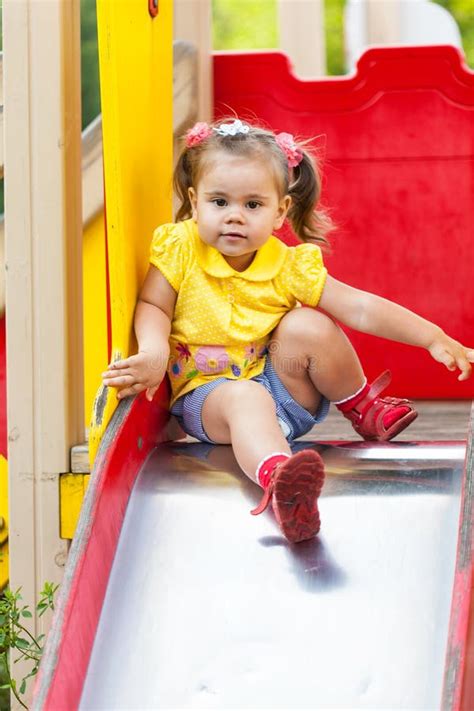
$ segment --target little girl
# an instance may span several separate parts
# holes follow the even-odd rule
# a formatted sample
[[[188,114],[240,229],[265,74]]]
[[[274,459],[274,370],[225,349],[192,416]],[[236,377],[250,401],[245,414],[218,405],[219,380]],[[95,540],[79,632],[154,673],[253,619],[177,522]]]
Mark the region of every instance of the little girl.
[[[289,442],[305,433],[326,416],[331,400],[366,440],[389,440],[418,416],[409,400],[378,397],[390,380],[388,371],[369,386],[357,356],[337,321],[363,332],[426,348],[433,358],[451,370],[460,369],[459,381],[469,378],[474,352],[446,335],[441,328],[391,301],[343,284],[327,274],[319,245],[332,225],[322,210],[314,210],[320,195],[320,178],[308,152],[287,133],[277,134],[237,120],[210,125],[198,122],[186,135],[185,146],[175,169],[175,187],[181,202],[176,223],[159,226],[152,240],[149,270],[139,296],[134,320],[139,353],[110,365],[102,382],[118,389],[119,399],[145,390],[150,401],[167,372],[172,387],[171,410],[185,431],[203,442],[232,445],[239,467],[265,490],[262,501],[252,514],[262,513],[271,501],[279,527],[291,543],[314,537],[320,528],[317,500],[325,478],[322,459],[310,448],[291,456]],[[303,243],[289,248],[271,234],[288,218]]]

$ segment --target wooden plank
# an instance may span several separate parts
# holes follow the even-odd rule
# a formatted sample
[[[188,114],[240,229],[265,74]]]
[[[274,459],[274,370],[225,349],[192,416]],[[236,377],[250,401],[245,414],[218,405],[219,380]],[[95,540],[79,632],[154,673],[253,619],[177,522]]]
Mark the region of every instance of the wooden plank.
[[[4,86],[5,105],[4,130],[5,170],[9,177],[5,184],[6,223],[7,349],[8,405],[8,430],[10,582],[13,588],[22,587],[23,600],[33,609],[45,581],[60,582],[68,544],[59,537],[59,473],[69,470],[69,452],[72,445],[84,439],[82,356],[82,293],[81,288],[82,238],[80,179],[81,172],[80,149],[81,125],[80,98],[80,23],[79,0],[39,3],[34,0],[6,0],[3,5]],[[48,614],[39,620],[32,619],[30,630],[34,636],[47,628],[50,619]],[[21,676],[21,665],[15,665],[16,673]]]
[[[280,49],[289,56],[296,75],[302,78],[311,78],[324,76],[326,72],[326,47],[324,27],[324,0],[278,0],[278,12]]]
[[[450,441],[463,440],[467,438],[471,400],[419,400],[414,402],[419,416],[409,427],[396,438],[395,442],[420,441]],[[312,429],[303,439],[310,441],[332,441],[336,440],[355,441],[361,441],[351,424],[334,406],[324,421]],[[390,394],[403,396],[403,393],[395,393],[392,388]]]

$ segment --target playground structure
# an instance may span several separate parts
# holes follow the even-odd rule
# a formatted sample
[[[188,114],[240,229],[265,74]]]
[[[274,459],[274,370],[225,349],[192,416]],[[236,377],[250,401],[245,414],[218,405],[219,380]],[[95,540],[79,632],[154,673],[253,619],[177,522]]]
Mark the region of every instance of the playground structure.
[[[42,294],[41,282],[51,281],[52,272],[60,273],[60,266],[54,267],[54,259],[68,263],[72,273],[84,258],[85,310],[86,327],[84,332],[86,340],[84,351],[90,361],[85,363],[86,377],[86,398],[90,403],[98,384],[98,375],[108,358],[127,353],[133,346],[130,327],[136,293],[146,265],[146,253],[150,234],[156,223],[171,220],[171,200],[169,185],[172,161],[172,97],[171,14],[169,4],[161,3],[158,17],[153,20],[136,2],[129,3],[129,13],[127,17],[114,10],[111,3],[99,2],[99,17],[103,34],[107,28],[109,40],[108,53],[101,52],[101,73],[104,131],[105,176],[107,200],[107,253],[101,226],[100,199],[90,211],[90,229],[85,241],[83,257],[77,252],[65,257],[65,246],[80,240],[81,221],[78,215],[81,161],[78,153],[77,114],[75,118],[75,139],[68,138],[60,148],[71,156],[66,162],[75,175],[61,204],[69,206],[63,219],[71,215],[66,231],[61,224],[57,225],[57,237],[62,250],[58,252],[58,243],[49,245],[47,254],[30,235],[29,249],[38,260],[29,273],[25,266],[26,246],[19,241],[18,246],[7,243],[9,271],[12,264],[17,271],[8,275],[11,289],[20,278],[22,283],[35,284]],[[296,117],[279,115],[270,100],[269,84],[264,65],[268,64],[270,76],[281,78],[289,93],[280,104],[296,108],[295,97],[313,94],[319,96],[336,96],[332,105],[330,97],[326,102],[327,123],[321,128],[325,112],[317,114],[318,132],[328,135],[326,161],[328,171],[326,199],[334,206],[344,202],[343,182],[336,179],[345,167],[353,171],[350,175],[350,184],[359,183],[357,171],[365,161],[367,167],[400,160],[400,155],[388,154],[381,138],[387,131],[381,131],[376,145],[382,152],[378,155],[336,154],[341,147],[331,134],[330,111],[347,113],[354,108],[354,116],[362,118],[355,139],[349,148],[361,151],[360,140],[370,116],[362,112],[372,105],[371,92],[378,96],[385,91],[389,104],[393,93],[420,93],[419,81],[425,81],[422,88],[426,95],[420,102],[419,116],[423,117],[423,103],[427,96],[445,95],[448,99],[442,107],[444,113],[454,104],[453,114],[447,124],[452,127],[455,121],[459,122],[453,132],[457,140],[449,142],[444,155],[419,153],[406,156],[410,175],[417,163],[428,163],[432,172],[437,159],[448,172],[447,184],[452,183],[454,175],[459,188],[456,209],[450,211],[451,228],[459,238],[457,249],[466,248],[461,236],[466,234],[472,217],[472,208],[466,188],[472,174],[472,147],[464,140],[469,119],[468,107],[472,105],[472,75],[466,71],[458,54],[449,48],[434,48],[430,50],[407,52],[397,56],[396,52],[367,55],[360,66],[357,77],[323,82],[298,83],[285,66],[285,59],[279,54],[263,55],[217,55],[215,92],[217,112],[220,108],[219,103],[230,105],[238,111],[254,111],[271,125],[281,122],[280,128],[297,127],[301,132],[313,134],[311,127],[317,113],[308,114],[308,107],[302,107],[308,117],[306,126],[298,126]],[[10,460],[12,480],[10,491],[12,501],[10,535],[12,541],[13,581],[18,580],[26,589],[27,596],[34,597],[34,588],[46,579],[60,579],[67,549],[64,539],[58,535],[56,514],[59,507],[58,473],[67,474],[70,470],[69,452],[71,443],[82,442],[80,417],[77,425],[69,421],[72,411],[80,411],[81,369],[69,360],[71,353],[82,349],[77,345],[77,333],[70,334],[71,342],[65,350],[59,334],[50,329],[54,319],[79,324],[78,305],[81,300],[77,288],[79,281],[77,275],[69,278],[69,285],[61,284],[67,294],[55,292],[42,303],[36,303],[31,294],[24,304],[17,304],[7,312],[8,323],[23,322],[33,327],[29,355],[25,350],[25,336],[13,335],[8,344],[9,353],[23,353],[23,359],[29,358],[29,372],[39,372],[37,384],[18,381],[13,386],[18,388],[18,401],[10,404],[9,423],[15,423],[10,431]],[[85,590],[75,601],[76,617],[72,624],[66,614],[57,629],[51,645],[71,644],[66,649],[56,645],[55,652],[60,649],[59,658],[70,657],[69,669],[51,667],[51,656],[36,700],[38,707],[55,708],[46,693],[52,693],[44,684],[61,679],[62,693],[77,693],[69,708],[73,708],[78,701],[97,625],[101,602],[107,588],[108,576],[129,494],[143,462],[156,443],[158,433],[166,419],[166,390],[162,388],[151,411],[143,411],[144,402],[124,403],[114,415],[115,403],[112,397],[100,391],[94,410],[95,421],[91,434],[91,453],[98,446],[107,422],[113,416],[112,427],[103,439],[96,465],[96,478],[82,522],[78,539],[70,561],[69,572],[63,586],[63,601],[60,614],[71,608],[71,598],[67,598],[67,591]],[[426,361],[416,369],[414,379],[409,368],[403,369],[404,356],[397,353],[395,371],[399,376],[398,387],[404,387],[404,394],[415,396],[428,395],[444,396],[453,397],[452,381],[441,377],[439,370],[434,373],[425,372]],[[48,413],[48,397],[41,392],[49,366],[55,373],[60,386],[64,389],[64,383],[76,381],[76,389],[58,395],[64,401],[59,413]],[[74,496],[81,502],[85,486],[87,467],[77,474],[61,477],[63,509],[67,507]],[[455,511],[456,503],[461,495],[459,486],[463,468],[459,463],[464,457],[457,446],[445,456],[453,465],[455,483],[452,490],[451,511]],[[26,16],[21,17],[22,10],[14,8],[6,2],[6,17],[5,50],[13,63],[14,51],[7,41],[8,33],[19,29]],[[110,528],[113,533],[109,548],[103,548],[93,532],[105,523],[99,511],[100,507],[109,508],[112,499],[118,506],[112,506]],[[371,215],[358,213],[355,195],[348,209],[341,217],[348,231],[360,231],[360,224],[354,219],[367,220]],[[254,106],[239,85],[239,77],[253,78],[256,86],[266,87],[266,92]],[[466,606],[469,611],[470,557],[463,587],[460,588],[465,612],[459,638],[465,639],[467,632]],[[61,41],[72,49],[67,58],[70,63],[67,76],[77,76],[77,61],[72,56],[77,48],[77,24],[70,37]],[[457,337],[462,338],[464,327],[467,333],[472,332],[472,304],[466,303],[465,309],[455,327]],[[7,204],[15,205],[14,187],[23,177],[26,166],[19,161],[15,184],[15,170],[8,168],[10,196],[7,193]],[[89,643],[80,643],[86,651],[79,662],[74,656],[74,639],[86,616],[89,620],[86,631],[82,630]],[[36,228],[48,233],[46,218],[39,203],[32,200],[30,215]],[[46,146],[38,145],[39,127],[30,134],[30,155],[48,155],[48,150],[54,152],[53,141]],[[432,86],[423,72],[432,64],[444,70],[441,74],[441,80],[446,79],[446,86]],[[32,440],[34,444],[34,464],[26,459],[32,453],[25,450],[25,422],[31,424],[31,412],[33,412]],[[469,293],[469,282],[462,281],[469,273],[470,254],[467,249],[463,259],[466,269],[459,272],[459,293]],[[460,664],[454,671],[455,680],[453,701],[460,702],[464,667]],[[12,166],[12,159],[8,162],[9,146],[8,138],[24,127],[14,126],[7,118],[5,130],[6,140],[6,164]],[[57,446],[62,459],[52,467],[50,463],[45,468],[41,459],[52,449]],[[29,545],[38,552],[36,573],[32,572],[31,559],[21,562],[25,547]],[[433,305],[437,314],[446,302],[436,302],[437,287],[425,297],[424,307]],[[64,155],[62,152],[56,166],[50,164],[50,171],[56,170],[57,182],[64,188],[64,181],[57,176],[64,176]],[[42,438],[44,421],[54,414],[58,420],[43,430],[58,433],[56,443],[50,438]],[[452,520],[450,538],[451,561],[454,561],[457,517],[451,513]],[[435,269],[440,263],[445,265],[451,253],[447,250],[434,255],[434,263],[424,268]],[[421,252],[414,246],[410,281],[414,282]],[[55,335],[58,339],[54,345],[56,359],[50,367],[46,345]],[[397,283],[396,279],[384,276],[384,283],[372,284],[371,289],[383,288],[392,289]],[[386,115],[373,114],[371,130],[383,124],[390,112],[385,105]],[[30,113],[40,112],[43,98],[33,92]],[[191,449],[178,466],[198,467]],[[53,315],[53,306],[63,309],[66,302],[77,316],[66,316],[62,310],[58,317]],[[364,99],[361,105],[355,107],[347,103],[349,94],[357,96],[357,89]],[[119,53],[120,39],[125,36],[125,24],[130,44],[126,53]],[[468,384],[455,391],[457,396],[472,397],[472,387]],[[385,79],[392,76],[393,83],[385,87],[371,83],[373,77]],[[36,50],[34,21],[39,21],[31,7],[32,50]],[[27,472],[35,470],[35,488],[30,478],[15,477],[15,472]],[[31,399],[30,392],[35,392],[33,408],[26,417],[21,411]],[[75,23],[60,13],[63,28],[70,32]],[[227,456],[227,460],[219,463],[218,470],[232,471],[232,460]],[[95,600],[94,617],[82,605],[89,595],[89,601]],[[400,171],[398,188],[399,192],[409,178],[406,172]],[[470,546],[469,521],[464,519],[464,527],[466,546]],[[89,570],[89,581],[78,577],[78,566]],[[140,75],[142,80],[134,89],[135,93],[131,102],[132,78]],[[155,72],[144,77],[143,67],[160,67],[160,72]],[[75,521],[63,519],[63,526],[68,526],[71,536]],[[453,319],[456,309],[443,312],[443,319]],[[400,71],[400,55],[406,59],[408,70]],[[396,273],[401,256],[394,255],[392,265]],[[400,87],[400,76],[409,76],[408,86]],[[426,173],[422,174],[416,177],[422,187],[426,185]],[[446,241],[446,234],[442,233],[436,245],[442,248]],[[382,205],[388,215],[394,216],[393,205]],[[446,591],[444,604],[449,613],[450,591]],[[439,136],[434,144],[446,146],[445,136]],[[445,269],[447,282],[443,286],[443,291],[450,287],[449,270]],[[407,112],[407,106],[400,106],[397,120]],[[111,480],[108,468],[113,465],[116,469],[115,478]],[[98,546],[95,557],[87,550],[87,546]],[[372,191],[378,176],[371,175],[369,181]],[[226,68],[226,62],[243,62],[230,69]],[[151,131],[150,115],[160,119],[157,127],[155,120]],[[87,590],[92,585],[93,577],[100,590]],[[391,72],[383,68],[383,62],[396,68]],[[53,493],[53,506],[43,506]],[[136,135],[138,126],[147,127],[141,135]],[[98,147],[90,132],[85,138]],[[56,89],[64,86],[58,73]],[[343,270],[349,267],[342,262],[334,268]],[[18,53],[26,52],[26,45],[15,48]],[[27,529],[25,531],[25,512],[29,510],[32,518],[26,517]],[[366,262],[363,258],[356,271],[362,270]],[[33,182],[39,179],[34,169],[31,173]],[[459,258],[450,269],[459,270]],[[406,150],[407,145],[398,144],[398,151]],[[33,65],[37,58],[33,51],[30,61]],[[413,139],[408,141],[408,150],[415,145]],[[397,292],[388,291],[387,295],[396,298]],[[76,672],[81,669],[84,674],[80,680]],[[467,463],[464,470],[466,478],[470,469]],[[415,301],[408,304],[419,309],[419,304]],[[410,298],[418,298],[414,288]],[[449,615],[445,614],[445,625],[447,629]],[[131,432],[124,436],[123,431],[131,427]],[[143,428],[144,419],[149,420],[149,425]],[[370,193],[364,196],[365,203],[370,199]],[[68,95],[68,107],[74,105]],[[396,223],[389,228],[393,230],[400,226]],[[135,271],[129,268],[130,263],[136,265]],[[130,240],[129,234],[141,236]],[[419,233],[421,219],[415,227]],[[52,546],[54,550],[53,562],[50,553]],[[278,96],[286,90],[279,87]],[[108,287],[104,276],[108,271]],[[36,195],[35,188],[31,188],[31,195]],[[10,87],[6,77],[6,92]],[[80,212],[84,221],[84,206]],[[71,284],[76,285],[71,296]],[[155,38],[160,31],[160,42]],[[357,461],[357,450],[352,456]],[[439,210],[446,209],[446,205],[441,205]],[[162,472],[165,481],[168,473]],[[70,192],[74,184],[76,192]],[[141,207],[137,211],[137,199]],[[380,359],[380,353],[373,360]],[[15,500],[18,508],[15,514]]]

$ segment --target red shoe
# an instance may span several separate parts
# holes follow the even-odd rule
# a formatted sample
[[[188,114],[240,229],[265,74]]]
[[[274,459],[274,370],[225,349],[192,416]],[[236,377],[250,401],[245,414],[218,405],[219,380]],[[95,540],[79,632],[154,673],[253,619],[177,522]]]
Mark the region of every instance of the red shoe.
[[[380,375],[366,390],[361,393],[359,401],[354,397],[350,402],[336,405],[346,418],[350,420],[354,428],[365,440],[388,441],[396,436],[417,418],[418,414],[411,402],[406,399],[387,397],[382,398],[378,397],[381,392],[386,389],[391,380],[391,373],[387,370]]]
[[[272,473],[270,482],[258,507],[250,512],[254,515],[258,515],[264,511],[271,500],[274,513],[281,530],[287,539],[294,543],[312,538],[320,531],[320,519],[317,501],[324,482],[324,464],[318,453],[308,449],[299,452],[277,465]]]

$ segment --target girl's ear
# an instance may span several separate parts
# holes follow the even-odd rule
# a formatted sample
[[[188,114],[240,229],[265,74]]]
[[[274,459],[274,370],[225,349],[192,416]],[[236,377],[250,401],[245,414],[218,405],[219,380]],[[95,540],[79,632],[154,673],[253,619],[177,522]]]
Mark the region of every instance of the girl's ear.
[[[188,188],[188,195],[192,210],[192,219],[197,222],[197,196],[195,191],[193,187],[189,187],[191,188]]]
[[[291,197],[289,195],[285,195],[280,201],[277,216],[274,225],[274,229],[279,229],[283,224],[287,215],[289,209],[290,209],[292,201]]]

